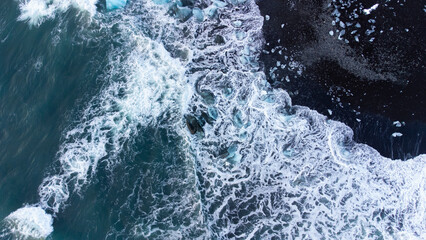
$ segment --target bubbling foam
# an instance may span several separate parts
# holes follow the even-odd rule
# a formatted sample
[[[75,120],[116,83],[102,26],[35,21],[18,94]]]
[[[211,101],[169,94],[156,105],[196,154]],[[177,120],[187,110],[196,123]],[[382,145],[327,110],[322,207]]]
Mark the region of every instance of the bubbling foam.
[[[271,89],[262,70],[257,63],[263,42],[261,29],[263,20],[254,1],[228,1],[215,9],[214,17],[205,19],[202,23],[186,22],[192,30],[193,61],[189,65],[188,78],[195,83],[196,93],[192,99],[192,120],[187,122],[195,134],[192,138],[193,149],[196,153],[196,162],[204,212],[213,238],[275,239],[318,238],[369,238],[374,239],[410,236],[421,239],[426,237],[425,193],[426,169],[426,156],[420,156],[409,161],[394,161],[384,158],[369,146],[355,143],[352,139],[353,131],[343,124],[328,119],[322,115],[305,107],[293,106],[287,93],[279,89]]]
[[[19,6],[21,13],[17,20],[24,21],[28,21],[30,25],[38,26],[44,22],[45,20],[54,18],[57,13],[64,13],[71,7],[77,8],[82,12],[87,12],[90,16],[94,16],[96,12],[96,4],[99,0],[21,0]]]
[[[57,154],[59,165],[56,173],[45,178],[39,188],[40,201],[37,209],[30,209],[26,207],[16,210],[17,213],[28,212],[36,214],[46,211],[54,216],[64,207],[71,194],[75,193],[79,194],[82,188],[90,182],[96,171],[100,162],[108,169],[115,165],[119,160],[118,154],[126,142],[130,141],[138,132],[140,127],[149,126],[156,126],[160,121],[163,126],[180,124],[175,119],[182,119],[182,106],[186,101],[187,95],[191,95],[191,89],[185,87],[184,68],[178,59],[172,58],[167,50],[161,44],[143,36],[136,26],[136,19],[129,17],[113,25],[120,30],[116,40],[123,46],[112,51],[109,64],[106,69],[110,69],[103,80],[107,86],[100,94],[92,99],[84,111],[78,124],[72,129],[66,132],[64,139]],[[26,220],[31,221],[31,218],[22,218],[17,222],[18,228],[26,229]],[[54,228],[50,227],[50,231],[42,232],[48,235]],[[39,235],[31,235],[35,238]]]
[[[95,173],[100,160],[104,161],[107,167],[114,165],[117,160],[116,154],[120,152],[124,143],[138,132],[137,126],[155,125],[167,113],[175,116],[179,114],[179,105],[182,99],[183,85],[183,75],[184,69],[176,59],[171,58],[167,51],[159,44],[147,38],[127,32],[132,38],[132,50],[128,56],[122,56],[110,63],[113,67],[111,77],[120,77],[126,71],[125,79],[114,81],[92,101],[86,109],[82,117],[82,122],[73,129],[67,132],[65,136],[65,141],[61,146],[58,155],[61,167],[60,174],[45,178],[39,189],[40,203],[43,208],[57,213],[69,197],[70,191],[79,192],[82,187],[89,182],[91,178]],[[123,32],[130,30],[122,28]]]

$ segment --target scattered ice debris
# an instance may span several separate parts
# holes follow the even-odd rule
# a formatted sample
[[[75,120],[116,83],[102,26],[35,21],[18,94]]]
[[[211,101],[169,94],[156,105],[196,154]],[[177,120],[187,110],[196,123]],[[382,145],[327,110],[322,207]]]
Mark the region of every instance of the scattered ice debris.
[[[373,10],[376,10],[379,5],[380,4],[374,4],[373,6],[367,9],[364,9],[363,11],[365,15],[369,15]]]
[[[328,109],[329,116],[330,115],[334,114],[333,113],[331,109]]]
[[[334,33],[331,29],[331,31],[329,31],[329,33],[332,37],[334,34]]]
[[[270,20],[270,16],[269,15],[265,15],[265,20],[268,21]]]

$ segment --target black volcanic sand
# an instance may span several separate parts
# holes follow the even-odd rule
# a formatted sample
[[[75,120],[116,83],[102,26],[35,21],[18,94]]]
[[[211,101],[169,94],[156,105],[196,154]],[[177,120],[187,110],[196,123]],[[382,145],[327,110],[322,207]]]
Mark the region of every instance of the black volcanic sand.
[[[258,2],[261,13],[265,18],[263,30],[266,43],[261,57],[268,79],[274,87],[280,87],[289,92],[294,105],[304,105],[316,110],[332,119],[344,122],[354,130],[354,139],[358,142],[365,143],[375,148],[384,156],[394,158],[407,159],[426,152],[426,107],[425,41],[426,35],[425,20],[426,12],[422,1],[411,1],[401,4],[396,0],[386,4],[382,1],[342,1],[338,2],[311,0],[264,0]],[[381,4],[367,15],[362,9],[368,9],[377,3]]]

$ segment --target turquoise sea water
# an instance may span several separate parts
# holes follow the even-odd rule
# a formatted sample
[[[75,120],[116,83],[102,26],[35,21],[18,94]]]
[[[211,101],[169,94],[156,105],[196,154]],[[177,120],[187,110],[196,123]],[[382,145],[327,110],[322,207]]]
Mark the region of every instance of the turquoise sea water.
[[[270,88],[257,60],[263,43],[261,31],[263,20],[254,1],[130,1],[124,9],[106,13],[104,2],[68,0],[61,2],[39,0],[21,1],[8,0],[0,3],[0,199],[1,239],[277,239],[308,237],[313,238],[374,238],[403,237],[421,238],[425,236],[425,197],[426,159],[423,155],[405,162],[383,158],[372,148],[352,142],[349,128],[306,108],[292,105],[287,92]]]

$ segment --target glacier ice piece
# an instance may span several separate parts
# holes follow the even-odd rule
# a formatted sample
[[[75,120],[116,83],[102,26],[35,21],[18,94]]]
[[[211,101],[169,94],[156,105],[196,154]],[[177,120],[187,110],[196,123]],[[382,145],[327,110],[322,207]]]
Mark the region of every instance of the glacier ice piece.
[[[374,4],[373,6],[368,9],[364,9],[363,11],[365,15],[369,15],[373,10],[376,10],[379,5],[380,4]]]
[[[202,10],[198,8],[195,8],[191,11],[193,11],[193,14],[195,18],[198,22],[200,22],[204,21],[204,14]]]
[[[127,0],[106,0],[106,6],[108,11],[114,10],[117,9],[122,8],[127,4]]]

